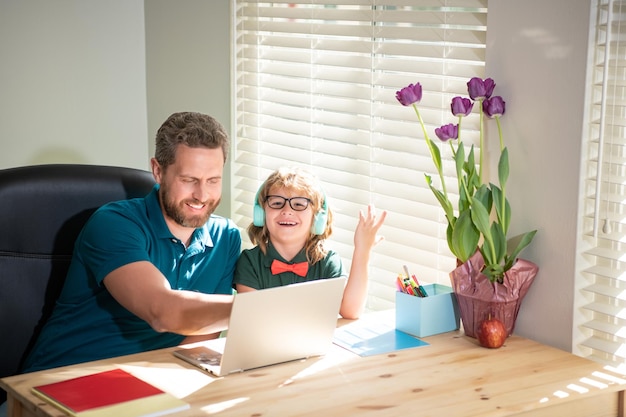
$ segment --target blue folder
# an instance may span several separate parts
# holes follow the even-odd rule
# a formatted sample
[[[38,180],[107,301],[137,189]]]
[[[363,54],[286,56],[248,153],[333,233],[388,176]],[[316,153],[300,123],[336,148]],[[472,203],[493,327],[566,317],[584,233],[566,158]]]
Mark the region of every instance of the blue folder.
[[[361,319],[354,322],[347,324],[336,329],[334,334],[333,343],[352,352],[361,356],[368,356],[424,346],[428,346],[428,343],[401,331],[397,330],[393,324],[383,322],[374,320]]]

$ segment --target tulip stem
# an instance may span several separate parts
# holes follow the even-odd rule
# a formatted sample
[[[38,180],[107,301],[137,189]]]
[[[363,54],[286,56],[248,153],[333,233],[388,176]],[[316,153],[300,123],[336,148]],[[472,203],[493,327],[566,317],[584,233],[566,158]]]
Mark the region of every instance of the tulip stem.
[[[508,224],[506,221],[507,216],[506,215],[506,182],[500,184],[502,194],[501,203],[501,213],[502,218],[501,222],[505,236],[508,231]],[[500,144],[500,148],[501,154],[504,150],[504,144],[502,130],[499,116],[495,116],[496,122],[498,129],[499,138]],[[507,156],[507,167],[508,165],[508,154]]]
[[[500,151],[502,152],[504,148],[503,136],[502,131],[501,125],[500,118],[499,116],[495,116],[495,119],[497,124],[499,137],[500,145]]]
[[[443,174],[441,159],[438,149],[435,149],[436,146],[429,137],[424,123],[417,106],[414,104],[412,104],[418,118],[420,124],[422,128],[427,145],[431,154],[431,156],[436,167],[441,181],[442,186],[442,190],[445,197],[448,198],[445,181]]]
[[[479,124],[480,144],[479,177],[478,183],[481,184],[483,183],[482,178],[483,180],[483,163],[485,150],[484,147],[484,130],[483,126],[484,124],[483,119],[482,98],[479,102]]]

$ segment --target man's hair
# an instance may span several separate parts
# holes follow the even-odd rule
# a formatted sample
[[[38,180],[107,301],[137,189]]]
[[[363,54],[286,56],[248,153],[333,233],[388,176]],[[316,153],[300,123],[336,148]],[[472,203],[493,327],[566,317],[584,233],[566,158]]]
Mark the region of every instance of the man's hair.
[[[161,126],[158,130],[156,136],[155,157],[158,163],[164,168],[174,163],[176,155],[177,146],[182,144],[194,148],[207,148],[212,149],[221,148],[224,156],[224,162],[227,159],[230,143],[227,133],[223,126],[214,118],[208,115],[195,112],[179,112],[171,115]]]
[[[285,188],[311,200],[311,204],[313,216],[321,210],[326,198],[317,178],[311,172],[295,167],[283,167],[270,174],[258,191],[258,204],[265,209],[265,203],[267,196],[272,188]],[[324,247],[325,240],[332,234],[332,219],[333,215],[330,207],[326,203],[326,223],[324,232],[320,235],[316,235],[311,232],[305,244],[305,250],[308,262],[313,264],[323,259],[329,251]],[[247,229],[248,235],[252,243],[258,245],[263,253],[267,254],[267,247],[270,241],[267,226],[256,226],[252,222]]]

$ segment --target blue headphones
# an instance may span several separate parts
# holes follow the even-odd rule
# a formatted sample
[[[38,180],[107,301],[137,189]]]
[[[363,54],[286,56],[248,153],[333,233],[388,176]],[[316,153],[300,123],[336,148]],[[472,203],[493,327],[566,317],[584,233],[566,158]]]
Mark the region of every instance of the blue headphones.
[[[323,201],[321,210],[315,214],[312,225],[311,232],[316,235],[321,235],[325,232],[328,219],[326,197],[323,193]],[[265,212],[263,208],[259,203],[259,195],[263,185],[262,183],[255,196],[253,210],[253,226],[262,227],[265,223]]]

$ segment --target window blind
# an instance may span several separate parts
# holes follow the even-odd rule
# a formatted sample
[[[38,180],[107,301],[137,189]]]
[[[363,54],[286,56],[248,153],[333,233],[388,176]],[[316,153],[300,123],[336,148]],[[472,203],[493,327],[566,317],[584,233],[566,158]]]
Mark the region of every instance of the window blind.
[[[583,283],[579,297],[582,315],[578,321],[583,335],[577,347],[583,355],[607,364],[624,364],[626,357],[626,35],[626,1],[600,0],[593,3],[596,35],[593,61],[590,70],[592,80],[590,96],[590,129],[585,167],[586,177],[584,184],[582,233],[581,272]]]
[[[370,290],[367,308],[373,310],[393,307],[396,278],[405,264],[422,282],[450,284],[448,273],[455,267],[455,260],[447,247],[445,216],[424,180],[424,172],[438,179],[413,108],[400,106],[394,92],[411,83],[421,82],[424,94],[419,109],[433,139],[435,127],[456,122],[450,112],[450,101],[455,95],[467,96],[467,82],[472,76],[484,77],[487,0],[451,0],[447,1],[407,0],[279,1],[271,2],[235,0],[234,4],[235,24],[234,43],[235,93],[232,218],[244,231],[251,222],[253,201],[258,187],[271,171],[284,165],[305,167],[320,178],[334,214],[334,232],[328,245],[338,252],[349,268],[358,213],[372,203],[379,210],[388,210],[388,216],[380,233],[386,239],[374,248],[370,264]],[[442,147],[446,177],[451,190],[456,189],[454,166],[446,147]],[[471,117],[464,126],[464,141],[478,145],[478,135],[469,133]]]

